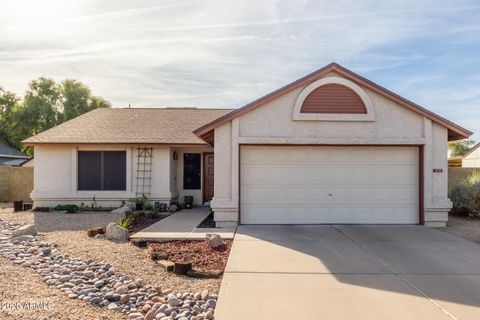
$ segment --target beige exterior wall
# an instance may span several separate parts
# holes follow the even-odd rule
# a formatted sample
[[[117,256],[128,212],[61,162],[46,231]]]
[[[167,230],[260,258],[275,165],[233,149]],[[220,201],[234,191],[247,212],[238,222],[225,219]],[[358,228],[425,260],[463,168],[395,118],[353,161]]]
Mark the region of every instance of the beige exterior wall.
[[[34,201],[34,206],[43,207],[53,207],[59,204],[73,204],[91,206],[94,196],[98,206],[109,207],[117,207],[121,205],[122,200],[127,200],[136,196],[137,147],[117,145],[47,145],[35,147],[35,165],[34,188],[31,196]],[[127,166],[126,185],[126,191],[77,191],[77,154],[78,150],[126,150],[127,157],[126,166]],[[195,199],[195,204],[201,204],[202,198],[202,190],[188,191],[183,190],[183,152],[204,152],[213,150],[206,147],[178,148],[167,146],[153,146],[152,170],[151,177],[150,201],[162,201],[169,202],[178,200],[183,203],[183,195],[192,194]],[[174,160],[173,153],[178,152],[178,160]],[[152,147],[146,145],[144,147]]]
[[[194,148],[175,148],[178,154],[177,167],[177,171],[176,175],[177,179],[178,199],[180,203],[184,203],[184,196],[194,196],[194,205],[202,205],[203,197],[203,176],[204,172],[203,163],[204,159],[203,154],[205,152],[213,152],[213,148],[209,147],[196,147]],[[184,162],[183,159],[185,153],[201,153],[201,189],[195,190],[185,190],[183,187],[183,175],[184,177],[183,166]]]
[[[480,168],[480,148],[478,148],[466,156],[462,159],[462,167],[465,168]]]
[[[424,145],[424,200],[426,224],[436,226],[445,224],[451,203],[447,196],[447,129],[416,113],[366,88],[362,88],[371,100],[375,115],[375,121],[299,121],[293,120],[295,102],[303,88],[298,88],[234,120],[215,129],[215,195],[212,205],[218,226],[229,226],[238,224],[239,199],[238,186],[239,186],[238,163],[239,144],[309,144],[332,145]],[[444,169],[442,173],[433,173],[434,168]],[[333,73],[326,76],[339,76]]]

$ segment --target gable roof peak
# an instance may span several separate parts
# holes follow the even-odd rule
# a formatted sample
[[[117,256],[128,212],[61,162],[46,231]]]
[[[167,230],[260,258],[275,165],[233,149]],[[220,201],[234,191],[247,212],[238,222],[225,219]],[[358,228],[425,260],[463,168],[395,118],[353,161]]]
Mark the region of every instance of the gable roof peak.
[[[325,66],[307,75],[284,86],[260,98],[213,121],[195,130],[194,133],[200,138],[217,127],[234,119],[273,100],[288,93],[293,90],[306,85],[316,80],[331,71],[335,71],[346,78],[383,96],[445,127],[448,129],[448,140],[455,140],[467,138],[474,133],[426,109],[361,76],[335,62],[331,62]]]

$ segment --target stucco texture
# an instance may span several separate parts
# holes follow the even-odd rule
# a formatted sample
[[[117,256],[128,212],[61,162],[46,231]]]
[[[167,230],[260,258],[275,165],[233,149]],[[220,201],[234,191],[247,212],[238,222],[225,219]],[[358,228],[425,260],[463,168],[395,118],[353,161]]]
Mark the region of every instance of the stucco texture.
[[[219,226],[228,226],[237,224],[239,215],[239,167],[239,146],[247,144],[277,144],[281,145],[296,144],[329,145],[410,145],[423,146],[424,154],[423,162],[425,221],[427,225],[440,225],[445,223],[451,203],[447,196],[447,129],[383,96],[364,87],[360,87],[371,100],[375,115],[375,121],[305,121],[293,120],[294,106],[298,97],[305,87],[296,89],[245,114],[215,129],[215,196],[211,206],[215,211],[215,218]],[[342,77],[333,72],[325,76]],[[433,169],[442,169],[442,172],[433,173]]]
[[[183,190],[183,152],[196,152],[200,153],[213,151],[212,148],[203,146],[186,148],[180,147],[141,145],[143,146],[119,145],[39,145],[35,146],[35,158],[34,187],[31,196],[34,201],[34,206],[41,207],[53,207],[59,204],[73,204],[90,206],[95,201],[97,206],[108,207],[118,207],[124,201],[137,196],[137,149],[142,147],[153,148],[150,192],[148,197],[150,201],[177,202],[183,202],[183,195],[194,195],[195,205],[200,205],[202,201],[202,190]],[[79,191],[77,187],[77,154],[78,150],[125,150],[127,159],[126,190],[122,191]],[[178,160],[174,160],[173,152],[177,152]]]

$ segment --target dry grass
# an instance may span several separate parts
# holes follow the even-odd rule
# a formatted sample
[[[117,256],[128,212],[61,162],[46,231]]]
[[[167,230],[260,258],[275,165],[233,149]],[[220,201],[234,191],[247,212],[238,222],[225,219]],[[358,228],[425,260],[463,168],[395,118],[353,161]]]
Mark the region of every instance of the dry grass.
[[[447,223],[447,227],[443,228],[439,228],[437,229],[457,236],[480,244],[480,219],[462,218],[463,217],[454,216],[450,215]]]

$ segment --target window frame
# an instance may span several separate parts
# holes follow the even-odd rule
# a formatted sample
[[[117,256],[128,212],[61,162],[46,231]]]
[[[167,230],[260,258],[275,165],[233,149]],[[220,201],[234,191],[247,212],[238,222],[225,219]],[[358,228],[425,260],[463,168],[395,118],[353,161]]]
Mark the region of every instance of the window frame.
[[[128,155],[126,150],[77,150],[77,175],[76,188],[77,192],[87,192],[91,191],[102,192],[123,192],[127,191],[128,181],[128,165],[127,163]],[[100,153],[100,189],[88,189],[80,188],[80,153]],[[123,153],[124,159],[124,167],[125,167],[123,180],[124,181],[120,189],[105,189],[105,153],[111,153],[109,152]]]

